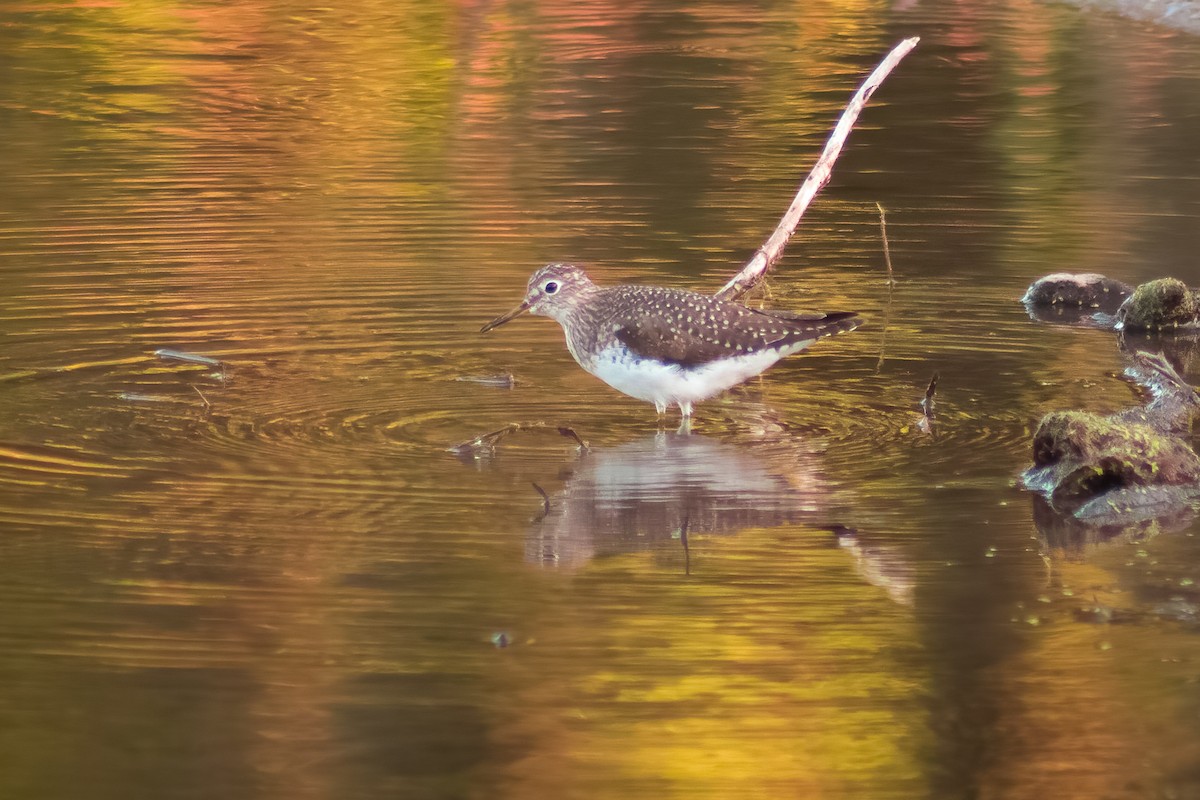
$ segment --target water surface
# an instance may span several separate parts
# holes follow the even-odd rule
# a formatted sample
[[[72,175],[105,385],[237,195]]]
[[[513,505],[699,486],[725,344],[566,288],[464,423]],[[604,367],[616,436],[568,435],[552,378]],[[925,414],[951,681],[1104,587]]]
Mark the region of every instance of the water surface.
[[[1016,300],[1034,277],[1061,269],[1102,272],[1132,283],[1168,274],[1200,285],[1200,40],[1172,30],[1057,4],[945,2],[882,4],[360,3],[347,10],[279,2],[224,5],[8,3],[0,12],[0,629],[0,796],[25,798],[670,797],[1200,797],[1198,529],[1189,516],[1103,532],[1057,518],[1016,486],[1038,417],[1059,408],[1112,412],[1136,402],[1120,375],[1128,359],[1111,333],[1032,322]],[[774,307],[861,311],[869,324],[777,366],[764,378],[701,406],[690,438],[659,427],[651,406],[620,396],[577,368],[549,320],[524,318],[481,338],[477,327],[518,301],[528,274],[544,261],[577,260],[600,282],[639,281],[715,291],[768,235],[859,79],[903,36],[924,39],[876,96],[769,287]],[[486,452],[453,454],[453,445],[516,422],[526,426]],[[933,372],[941,373],[933,431],[920,427],[918,403]],[[897,286],[886,286],[876,202],[885,206]],[[226,368],[157,358],[163,347],[217,358]],[[569,426],[591,445],[585,454],[557,426]]]

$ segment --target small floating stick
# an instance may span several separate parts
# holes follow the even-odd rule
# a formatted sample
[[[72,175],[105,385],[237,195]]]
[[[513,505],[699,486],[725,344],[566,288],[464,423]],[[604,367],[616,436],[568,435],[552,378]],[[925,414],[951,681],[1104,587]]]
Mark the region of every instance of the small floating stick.
[[[881,204],[876,202],[877,209],[879,210],[881,235],[883,250],[888,277],[888,284],[890,288],[896,284],[890,254],[890,249],[886,225],[886,214],[885,210]]]
[[[685,557],[685,575],[690,576],[690,549],[688,535],[690,516],[685,514],[680,527],[680,537]]]
[[[887,283],[888,287],[887,300],[885,305],[879,356],[876,366],[876,374],[880,371],[884,363],[886,343],[893,297],[893,290],[896,284],[893,273],[886,227],[886,218],[885,211],[881,204],[877,202],[876,205],[880,213],[880,224],[883,249],[888,275]]]
[[[926,390],[925,395],[920,404],[922,415],[916,422],[917,427],[921,432],[932,436],[936,436],[934,425],[934,396],[939,378],[939,373],[935,372]]]
[[[581,438],[575,430],[569,427],[563,426],[559,426],[557,429],[560,435],[573,439],[584,453],[588,452],[590,448],[587,442]]]
[[[552,428],[562,436],[573,439],[584,454],[590,450],[587,440],[583,440],[575,430],[566,426],[553,426],[543,421],[528,423],[513,422],[495,431],[482,434],[451,447],[449,451],[459,455],[475,455],[493,450],[495,446],[501,439],[519,431],[543,430]]]
[[[218,359],[198,354],[166,348],[155,350],[154,355],[160,359],[209,366],[220,370],[222,385],[227,380],[227,365]]]
[[[503,374],[487,375],[475,375],[459,376],[454,379],[457,381],[474,383],[486,386],[509,389],[514,388],[517,382],[514,376],[508,372]]]
[[[154,351],[154,355],[159,358],[165,360],[171,360],[203,365],[219,368],[223,368],[224,364],[218,359],[198,354],[164,348]]]
[[[543,488],[535,482],[531,482],[533,487],[541,497],[543,501],[543,508],[542,513],[538,516],[537,521],[539,521],[547,516],[551,510],[551,504],[549,496]]]
[[[193,385],[192,387],[194,390],[200,397],[204,404],[205,410],[206,413],[210,412],[212,407],[211,403],[204,394],[197,386]]]
[[[934,397],[940,373],[935,372],[927,388],[924,398],[920,404],[924,419],[932,421],[935,415],[934,402]]]
[[[512,423],[500,429],[480,435],[449,448],[450,451],[459,454],[472,454],[493,449],[495,445],[499,440],[512,433],[521,429],[520,423]]]
[[[1197,390],[1184,379],[1162,353],[1153,353],[1139,350],[1135,354],[1136,359],[1143,364],[1150,370],[1164,379],[1167,385],[1185,397],[1194,397]]]

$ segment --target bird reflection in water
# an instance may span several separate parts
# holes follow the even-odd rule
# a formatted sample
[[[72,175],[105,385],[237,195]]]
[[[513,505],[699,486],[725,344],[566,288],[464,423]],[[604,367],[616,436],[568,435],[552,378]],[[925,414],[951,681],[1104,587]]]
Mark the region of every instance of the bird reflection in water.
[[[527,538],[527,559],[550,566],[574,568],[597,556],[650,548],[675,539],[686,545],[688,535],[733,533],[747,527],[769,527],[798,522],[820,523],[831,500],[831,488],[820,470],[820,454],[806,440],[793,438],[761,447],[731,444],[698,435],[661,433],[611,448],[593,450],[573,465],[563,488],[550,496],[549,510],[534,521]]]
[[[578,568],[596,557],[661,547],[674,541],[682,551],[686,571],[690,567],[689,536],[736,533],[743,529],[802,524],[833,531],[829,545],[840,545],[853,556],[856,571],[867,581],[884,589],[892,599],[905,605],[911,602],[912,574],[897,552],[871,545],[851,529],[830,522],[846,504],[821,470],[821,453],[815,442],[793,435],[752,442],[727,442],[693,434],[659,434],[611,448],[594,449],[572,466],[563,488],[550,496],[547,510],[532,522],[525,544],[528,561],[562,569]]]
[[[868,583],[884,590],[890,599],[898,605],[913,606],[916,581],[916,571],[899,549],[865,540],[855,530],[838,527],[834,529],[839,545],[854,558],[855,572]]]

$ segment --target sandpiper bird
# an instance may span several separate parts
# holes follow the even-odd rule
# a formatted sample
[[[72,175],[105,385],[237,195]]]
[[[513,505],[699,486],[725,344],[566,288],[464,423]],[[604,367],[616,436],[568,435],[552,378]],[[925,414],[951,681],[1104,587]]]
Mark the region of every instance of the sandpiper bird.
[[[756,309],[694,292],[664,287],[636,285],[597,286],[580,267],[567,264],[550,264],[536,271],[529,280],[524,300],[514,309],[481,327],[481,334],[510,321],[524,312],[551,317],[563,327],[568,351],[585,370],[627,395],[653,403],[661,416],[670,405],[678,405],[685,420],[691,416],[694,403],[712,397],[766,370],[781,358],[800,351],[821,338],[856,329],[862,322],[855,312],[808,314]]]

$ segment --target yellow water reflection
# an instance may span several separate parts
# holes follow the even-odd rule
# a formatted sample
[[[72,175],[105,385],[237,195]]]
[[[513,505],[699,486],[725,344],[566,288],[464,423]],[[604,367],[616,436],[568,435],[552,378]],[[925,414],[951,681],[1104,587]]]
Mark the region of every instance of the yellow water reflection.
[[[643,558],[617,557],[590,571],[573,607],[546,609],[538,621],[538,639],[514,654],[515,722],[506,725],[501,737],[533,739],[531,753],[505,772],[517,796],[615,796],[622,790],[605,779],[663,796],[840,796],[864,787],[863,774],[887,774],[896,789],[920,794],[919,752],[929,745],[921,708],[927,675],[913,660],[914,621],[910,610],[892,603],[883,592],[857,580],[848,558],[835,547],[813,547],[811,530],[748,530],[733,541],[701,539],[692,581],[671,580],[662,567]],[[619,582],[626,589],[619,605],[606,604],[600,586]],[[762,570],[765,558],[777,565],[775,572]],[[853,627],[844,624],[848,613],[859,619]],[[890,664],[888,671],[875,668],[881,658]]]

